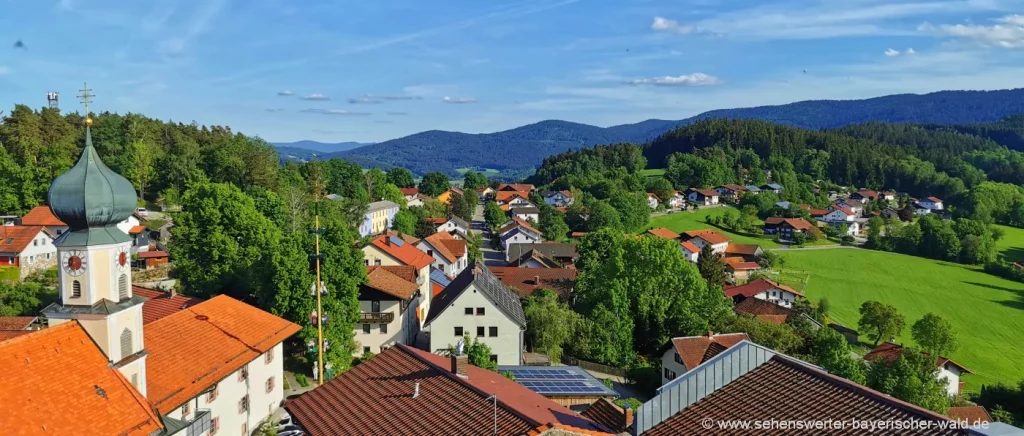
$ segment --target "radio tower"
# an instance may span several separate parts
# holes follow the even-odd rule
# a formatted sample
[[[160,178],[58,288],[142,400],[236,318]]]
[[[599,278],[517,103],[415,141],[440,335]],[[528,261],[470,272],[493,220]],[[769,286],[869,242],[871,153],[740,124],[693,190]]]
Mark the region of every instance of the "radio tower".
[[[48,107],[52,109],[59,109],[59,92],[47,92],[47,97]]]

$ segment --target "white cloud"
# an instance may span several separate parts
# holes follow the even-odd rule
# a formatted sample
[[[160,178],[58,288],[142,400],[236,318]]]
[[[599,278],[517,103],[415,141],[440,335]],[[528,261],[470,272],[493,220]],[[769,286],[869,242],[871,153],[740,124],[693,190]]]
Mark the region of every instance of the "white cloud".
[[[314,94],[310,94],[302,97],[300,97],[300,99],[310,101],[327,101],[331,99],[323,94],[315,93]]]
[[[289,90],[285,90],[277,93],[277,95],[282,96],[291,96],[295,94],[291,91]]]
[[[267,112],[282,112],[286,109],[280,108],[275,108],[277,109],[272,108],[268,108],[264,110]]]
[[[387,112],[387,115],[396,116],[404,116],[409,114],[405,112],[404,112]]]
[[[476,103],[478,99],[467,97],[452,97],[446,96],[442,98],[442,101],[446,103],[457,104],[461,104]]]
[[[299,111],[299,112],[310,113],[315,113],[328,115],[351,116],[366,116],[371,114],[367,112],[354,112],[345,110],[333,109],[307,108]]]
[[[693,73],[693,74],[674,76],[669,76],[650,78],[629,80],[626,84],[635,85],[677,86],[703,86],[716,85],[721,83],[720,78],[702,73]]]
[[[377,104],[381,103],[381,100],[367,96],[363,96],[365,97],[349,98],[347,103],[354,104]]]
[[[913,55],[917,53],[913,48],[908,48],[904,53],[904,54],[909,55]]]
[[[423,96],[403,95],[401,96],[372,96],[372,98],[376,98],[384,100],[423,100]]]
[[[987,47],[1015,48],[1024,48],[1024,15],[1008,15],[995,20],[998,24],[988,25],[966,24],[957,24],[953,25],[945,24],[936,26],[926,22],[918,26],[918,31],[928,33],[938,37],[946,37],[965,40]]]
[[[884,53],[885,55],[890,57],[899,56],[900,52],[891,48],[888,48]]]
[[[674,20],[658,16],[654,18],[650,28],[655,31],[679,34],[687,34],[693,32],[694,28],[693,26],[683,25]]]

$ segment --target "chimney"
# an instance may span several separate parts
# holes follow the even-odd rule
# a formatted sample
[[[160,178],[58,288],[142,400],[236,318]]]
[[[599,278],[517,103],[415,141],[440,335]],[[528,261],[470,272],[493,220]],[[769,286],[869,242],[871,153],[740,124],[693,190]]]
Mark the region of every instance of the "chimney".
[[[176,288],[172,287],[169,292],[168,298],[173,298],[177,296]]]
[[[539,287],[540,285],[540,276],[538,275],[536,275],[534,281],[535,285]]]
[[[468,374],[466,370],[469,365],[468,360],[468,356],[464,355],[452,355],[451,358],[451,365],[450,369],[452,373],[460,377],[464,378],[468,378]]]
[[[623,428],[629,428],[633,424],[634,418],[634,413],[632,408],[626,407],[624,411],[624,423]]]
[[[414,392],[412,396],[413,399],[418,398],[419,394],[420,383],[418,381],[416,384],[415,382]]]
[[[712,330],[711,332],[709,329],[708,334],[708,339],[713,338],[714,334]]]

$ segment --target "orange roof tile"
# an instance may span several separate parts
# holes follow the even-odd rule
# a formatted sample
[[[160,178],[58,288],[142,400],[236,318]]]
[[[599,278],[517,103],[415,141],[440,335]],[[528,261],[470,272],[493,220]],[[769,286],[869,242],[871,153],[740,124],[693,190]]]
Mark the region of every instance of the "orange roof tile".
[[[6,316],[4,317],[0,317],[0,330],[22,330],[27,328],[38,318],[31,316]]]
[[[141,233],[146,230],[146,226],[140,225],[136,226],[134,226],[129,230],[128,234],[133,235],[135,235]]]
[[[680,235],[666,228],[653,228],[647,230],[647,233],[651,234],[651,235],[667,239],[678,239]]]
[[[671,338],[670,342],[672,346],[679,355],[685,367],[690,370],[716,355],[722,351],[731,347],[744,340],[749,340],[749,337],[744,333],[713,334],[710,331],[708,335],[700,336]]]
[[[415,278],[411,281],[404,277],[398,275],[388,269],[381,267],[372,267],[367,267],[367,275],[368,281],[365,286],[375,289],[404,301],[410,299],[417,290],[418,286],[415,282]],[[406,266],[404,268],[412,269],[412,267]]]
[[[371,244],[375,247],[402,263],[420,269],[433,263],[433,258],[425,253],[421,251],[411,244],[405,243],[398,245],[391,242],[390,237],[395,236],[394,232],[389,232],[374,239]]]
[[[813,228],[814,226],[802,218],[769,217],[764,221],[766,225],[780,225],[784,223],[796,230],[807,230]]]
[[[753,244],[745,244],[731,243],[726,247],[725,254],[731,254],[745,256],[756,256],[759,249],[761,248],[757,245]]]
[[[694,238],[700,238],[713,245],[724,243],[728,243],[731,239],[711,229],[702,229],[700,230],[687,231],[683,233],[687,238],[691,240]]]
[[[133,295],[138,295],[148,299],[143,306],[143,325],[148,324],[152,322],[204,301],[203,299],[177,294],[173,295],[169,292],[145,288],[136,286],[132,286]]]
[[[148,400],[156,409],[172,410],[220,381],[301,329],[298,325],[226,296],[221,295],[148,324],[144,330],[146,347],[149,352],[147,363]]]
[[[16,337],[35,332],[39,330],[0,330],[0,342]]]
[[[18,337],[0,343],[0,366],[3,370],[0,380],[0,404],[5,404],[0,415],[0,426],[4,434],[23,435],[47,434],[56,435],[90,435],[109,434],[146,436],[162,428],[160,421],[143,397],[116,368],[111,368],[107,359],[76,320]]]
[[[44,232],[44,227],[38,226],[14,225],[16,226],[0,226],[0,252],[15,253],[21,253],[38,236],[40,232]]]
[[[466,253],[466,242],[455,238],[449,233],[441,231],[423,239],[450,263],[454,263]]]
[[[726,268],[733,271],[742,270],[756,270],[762,268],[757,262],[735,262],[733,263],[727,263]]]
[[[34,208],[21,218],[22,225],[37,226],[67,226],[67,224],[57,218],[52,212],[49,206],[43,205]]]
[[[534,185],[530,184],[505,184],[503,183],[499,185],[498,191],[511,191],[528,192],[534,190]]]
[[[681,246],[688,251],[692,253],[698,253],[702,250],[694,244],[688,241],[683,241],[682,243],[681,241]]]
[[[412,187],[414,188],[400,188],[400,191],[404,194],[402,195],[410,196],[414,196],[418,194],[419,192],[418,188]]]
[[[495,200],[498,202],[509,202],[517,197],[529,200],[529,192],[513,191],[500,191],[495,194]]]
[[[960,406],[950,407],[947,411],[947,415],[952,418],[960,420],[965,420],[970,424],[985,422],[991,422],[992,418],[983,406],[975,405],[973,406]]]

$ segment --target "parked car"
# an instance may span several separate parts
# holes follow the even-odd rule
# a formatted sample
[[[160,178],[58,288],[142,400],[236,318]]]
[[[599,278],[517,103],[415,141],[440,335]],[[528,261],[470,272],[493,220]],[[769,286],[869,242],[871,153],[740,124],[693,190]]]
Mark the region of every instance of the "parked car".
[[[143,217],[148,217],[148,210],[145,208],[138,208],[137,211],[138,214]]]

